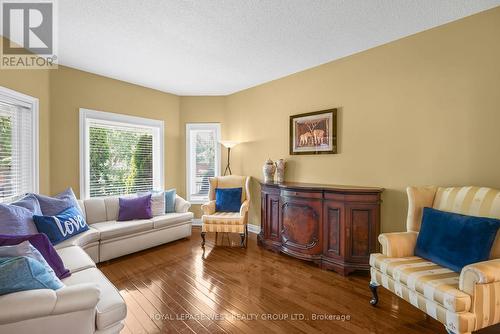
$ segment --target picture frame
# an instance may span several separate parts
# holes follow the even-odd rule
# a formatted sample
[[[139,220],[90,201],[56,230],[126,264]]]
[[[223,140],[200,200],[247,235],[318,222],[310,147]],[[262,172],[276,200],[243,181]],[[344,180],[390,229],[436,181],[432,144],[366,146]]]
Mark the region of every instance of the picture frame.
[[[290,155],[330,154],[337,154],[337,108],[293,115],[290,116],[289,143],[289,150]]]

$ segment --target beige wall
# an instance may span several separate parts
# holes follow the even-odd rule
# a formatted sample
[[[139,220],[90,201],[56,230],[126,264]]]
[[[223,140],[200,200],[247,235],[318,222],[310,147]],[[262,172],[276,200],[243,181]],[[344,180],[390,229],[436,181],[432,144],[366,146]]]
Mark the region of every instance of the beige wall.
[[[261,179],[261,167],[268,157],[273,159],[284,158],[288,161],[287,180],[335,184],[378,186],[386,188],[382,206],[382,231],[404,230],[407,205],[405,190],[406,185],[436,184],[441,185],[480,185],[500,188],[500,132],[498,128],[500,121],[500,7],[480,14],[278,80],[231,95],[226,102],[229,137],[247,142],[234,150],[234,168],[236,172]],[[339,107],[339,154],[314,156],[288,156],[288,139],[289,115],[325,109]],[[258,188],[254,181],[250,222],[259,225],[260,205],[257,194]]]
[[[224,123],[225,117],[225,97],[221,96],[205,96],[201,97],[193,96],[182,96],[180,99],[180,132],[181,144],[179,157],[180,167],[181,184],[177,192],[183,196],[187,195],[186,194],[186,144],[185,125],[188,123],[201,123],[214,122],[221,123],[222,138],[224,139],[225,133],[227,127]],[[191,209],[195,214],[196,219],[201,217],[201,205],[192,205]],[[226,157],[225,152],[225,148],[222,151],[222,165],[225,166],[225,161]]]
[[[174,95],[73,69],[59,66],[59,70],[50,70],[51,121],[50,130],[51,164],[51,192],[56,193],[70,186],[79,194],[79,108],[84,108],[161,120],[165,121],[165,184],[167,188],[178,187],[182,184],[179,169],[179,162],[178,157],[181,152],[179,134],[179,97]]]

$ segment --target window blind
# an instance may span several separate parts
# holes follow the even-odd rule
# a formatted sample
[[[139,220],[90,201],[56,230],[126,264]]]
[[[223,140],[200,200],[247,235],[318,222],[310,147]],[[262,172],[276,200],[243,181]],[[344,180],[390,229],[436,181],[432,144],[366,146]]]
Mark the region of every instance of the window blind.
[[[5,99],[0,95],[0,201],[9,201],[26,193],[35,191],[34,162],[35,157],[34,148],[34,134],[35,132],[33,120],[33,111],[31,105],[16,101],[13,99]]]
[[[194,124],[188,128],[189,145],[188,150],[189,151],[188,162],[189,169],[187,174],[189,178],[188,182],[189,192],[188,196],[191,201],[196,202],[203,202],[208,200],[209,184],[209,178],[219,175],[219,168],[220,162],[218,150],[219,148],[219,124],[208,124],[204,125]]]
[[[89,120],[88,124],[89,158],[89,187],[90,197],[108,196],[134,193],[152,190],[154,185],[153,170],[153,129],[139,126],[136,127]]]

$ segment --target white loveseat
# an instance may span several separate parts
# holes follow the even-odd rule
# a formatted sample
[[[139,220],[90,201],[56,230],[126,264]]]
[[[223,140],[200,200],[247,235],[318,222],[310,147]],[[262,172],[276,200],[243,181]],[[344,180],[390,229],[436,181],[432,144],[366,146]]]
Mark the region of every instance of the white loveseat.
[[[84,200],[79,202],[90,229],[55,246],[66,267],[71,272],[71,276],[62,280],[66,286],[56,291],[43,289],[19,292],[0,296],[0,333],[22,334],[20,333],[81,334],[95,333],[104,334],[120,333],[127,311],[125,302],[112,283],[96,267],[95,263],[104,261],[172,241],[190,236],[193,214],[188,211],[190,204],[177,195],[175,202],[175,213],[170,213],[144,220],[117,222],[118,212],[118,198],[114,197]]]

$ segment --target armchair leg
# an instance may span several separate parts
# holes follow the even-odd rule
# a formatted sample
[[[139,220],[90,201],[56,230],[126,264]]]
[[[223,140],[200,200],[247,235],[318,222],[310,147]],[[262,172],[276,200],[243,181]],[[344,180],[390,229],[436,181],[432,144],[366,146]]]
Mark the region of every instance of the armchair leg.
[[[241,242],[240,245],[241,247],[245,247],[245,233],[240,233]]]
[[[247,248],[248,244],[248,226],[246,223],[245,228],[245,248]]]
[[[369,287],[372,293],[372,299],[370,300],[370,304],[373,306],[377,305],[379,298],[378,300],[378,295],[377,290],[378,286],[370,282]]]
[[[201,236],[202,240],[201,246],[204,247],[205,243],[205,238],[206,232],[201,232]]]

